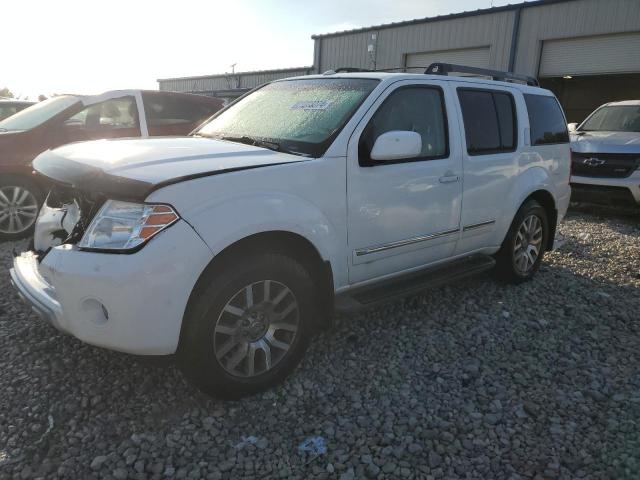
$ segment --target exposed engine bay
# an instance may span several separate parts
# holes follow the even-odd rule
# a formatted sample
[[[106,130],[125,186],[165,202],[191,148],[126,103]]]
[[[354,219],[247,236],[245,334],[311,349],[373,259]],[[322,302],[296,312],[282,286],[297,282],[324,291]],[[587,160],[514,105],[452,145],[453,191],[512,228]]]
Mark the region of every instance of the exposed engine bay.
[[[102,195],[93,195],[68,187],[55,185],[50,191],[40,211],[38,219],[35,225],[34,238],[34,249],[42,256],[53,247],[63,244],[75,244],[81,239],[92,218],[105,200]]]

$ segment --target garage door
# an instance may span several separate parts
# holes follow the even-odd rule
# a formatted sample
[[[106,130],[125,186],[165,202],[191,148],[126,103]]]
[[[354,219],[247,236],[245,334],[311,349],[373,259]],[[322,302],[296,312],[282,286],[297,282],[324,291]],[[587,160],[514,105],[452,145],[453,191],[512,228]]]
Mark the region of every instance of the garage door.
[[[406,67],[409,68],[423,69],[435,62],[441,62],[483,68],[489,67],[489,47],[481,47],[479,48],[463,49],[439,51],[431,52],[413,53],[406,55]]]
[[[544,41],[540,69],[540,77],[551,77],[569,75],[585,75],[640,72],[640,33],[586,37],[548,41]]]

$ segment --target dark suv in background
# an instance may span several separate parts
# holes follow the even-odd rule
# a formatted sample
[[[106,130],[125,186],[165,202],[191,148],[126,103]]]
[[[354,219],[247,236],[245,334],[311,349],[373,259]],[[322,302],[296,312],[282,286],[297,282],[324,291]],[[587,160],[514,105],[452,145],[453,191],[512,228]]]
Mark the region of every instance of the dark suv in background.
[[[31,162],[36,156],[46,150],[74,142],[112,138],[181,135],[186,135],[223,106],[223,100],[205,96],[167,92],[130,90],[108,92],[94,96],[60,95],[36,104],[0,121],[0,239],[14,239],[21,238],[31,233],[47,187],[41,179],[32,175]]]

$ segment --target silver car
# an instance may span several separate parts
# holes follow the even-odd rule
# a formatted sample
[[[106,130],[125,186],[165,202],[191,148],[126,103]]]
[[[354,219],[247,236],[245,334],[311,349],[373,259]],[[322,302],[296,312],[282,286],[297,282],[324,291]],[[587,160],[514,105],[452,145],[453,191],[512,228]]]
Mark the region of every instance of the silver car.
[[[572,200],[615,205],[640,205],[640,100],[607,103],[598,108],[580,124],[570,124],[572,156],[572,174],[571,178]]]

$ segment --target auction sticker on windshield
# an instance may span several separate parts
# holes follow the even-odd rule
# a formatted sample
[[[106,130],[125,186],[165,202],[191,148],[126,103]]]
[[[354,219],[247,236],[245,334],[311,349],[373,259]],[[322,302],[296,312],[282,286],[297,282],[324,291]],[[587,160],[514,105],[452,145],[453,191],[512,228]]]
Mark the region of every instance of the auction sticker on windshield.
[[[300,101],[294,104],[290,109],[297,110],[326,110],[332,102],[331,100],[316,100],[312,101]]]

